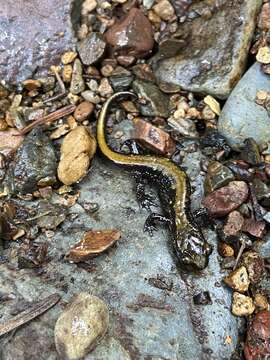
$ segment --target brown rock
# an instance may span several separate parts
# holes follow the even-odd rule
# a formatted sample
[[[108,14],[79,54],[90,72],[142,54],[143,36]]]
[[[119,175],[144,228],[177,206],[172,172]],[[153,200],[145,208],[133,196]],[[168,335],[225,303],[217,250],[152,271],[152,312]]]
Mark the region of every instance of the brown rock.
[[[214,217],[221,217],[226,215],[232,211],[238,208],[241,204],[247,200],[249,192],[248,187],[246,183],[242,181],[232,181],[226,186],[219,189],[208,195],[203,199],[202,203],[207,209],[210,215]]]
[[[246,342],[244,348],[244,353],[246,360],[259,360],[266,359],[270,353],[270,311],[259,311],[255,316],[248,326],[247,337]]]
[[[223,229],[223,234],[224,232],[225,236],[236,236],[241,230],[244,223],[244,219],[240,212],[236,211],[232,211],[228,216],[227,221]]]
[[[84,176],[86,175],[90,162],[94,155],[96,150],[96,141],[94,137],[90,134],[84,126],[79,126],[74,129],[67,135],[65,137],[61,147],[61,154],[60,161],[58,167],[58,176],[60,180],[66,185],[70,185],[80,180]]]
[[[259,14],[259,18],[258,27],[262,30],[269,30],[270,28],[270,3],[265,3],[262,7],[260,15]]]
[[[78,105],[74,113],[74,116],[77,121],[81,122],[88,118],[90,116],[94,109],[94,105],[92,103],[85,101],[84,101]]]
[[[28,79],[23,82],[24,89],[25,88],[29,91],[36,90],[41,87],[42,84],[41,83],[39,80],[29,79]]]
[[[71,248],[66,256],[68,260],[75,263],[87,260],[92,257],[99,255],[110,247],[117,241],[120,239],[121,235],[120,231],[116,230],[106,230],[94,231],[92,230],[85,233],[82,240]]]
[[[251,283],[256,284],[254,283],[259,283],[262,278],[264,274],[264,262],[263,260],[257,252],[253,251],[247,251],[242,257],[241,263],[246,267],[249,277]]]
[[[137,58],[141,58],[150,53],[153,47],[154,43],[153,33],[151,24],[147,18],[142,11],[136,8],[132,8],[129,12],[122,20],[111,27],[105,34],[105,38],[107,42],[112,48],[115,55],[126,56],[133,56]]]
[[[0,152],[1,152],[7,155],[15,151],[21,144],[24,138],[24,136],[19,134],[18,130],[17,130],[13,128],[9,128],[9,129],[4,131],[0,131]]]
[[[265,230],[266,225],[264,221],[257,221],[251,218],[247,219],[245,219],[244,222],[242,229],[243,231],[247,232],[253,236],[260,238],[264,236]]]
[[[135,127],[134,136],[142,145],[156,153],[164,155],[171,156],[175,149],[175,145],[174,141],[169,134],[162,130],[139,118],[135,118],[134,123]]]
[[[224,242],[219,242],[218,246],[218,250],[219,254],[223,257],[233,257],[234,255],[234,251],[233,247],[228,244]]]

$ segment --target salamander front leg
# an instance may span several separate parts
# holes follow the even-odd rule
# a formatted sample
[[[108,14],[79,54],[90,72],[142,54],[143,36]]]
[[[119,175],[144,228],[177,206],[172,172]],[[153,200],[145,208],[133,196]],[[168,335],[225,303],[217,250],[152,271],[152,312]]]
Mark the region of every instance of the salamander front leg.
[[[144,228],[144,232],[148,232],[150,236],[153,236],[153,232],[156,231],[157,231],[157,225],[158,223],[161,224],[171,225],[171,220],[164,216],[160,214],[156,213],[151,213],[147,218],[145,222]]]
[[[147,180],[143,178],[140,172],[139,172],[134,171],[133,174],[135,181],[135,189],[137,200],[141,208],[145,209],[150,212],[151,212],[151,207],[157,207],[157,205],[154,200],[155,200],[154,196],[151,195],[146,193]]]

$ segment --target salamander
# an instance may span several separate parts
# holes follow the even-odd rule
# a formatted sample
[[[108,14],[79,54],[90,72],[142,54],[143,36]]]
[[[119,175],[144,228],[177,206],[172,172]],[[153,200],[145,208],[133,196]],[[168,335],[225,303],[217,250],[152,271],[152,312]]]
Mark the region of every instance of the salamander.
[[[100,112],[97,125],[97,139],[99,147],[104,156],[111,160],[114,164],[122,166],[130,170],[138,172],[151,183],[156,185],[164,214],[168,220],[169,228],[172,238],[173,247],[179,263],[180,267],[190,271],[203,269],[207,266],[209,257],[212,249],[204,237],[201,230],[197,225],[189,209],[189,185],[186,173],[169,159],[157,156],[134,154],[123,154],[112,150],[108,145],[106,139],[106,119],[110,105],[118,98],[124,96],[131,96],[136,97],[136,95],[128,91],[124,91],[113,94],[106,102]]]

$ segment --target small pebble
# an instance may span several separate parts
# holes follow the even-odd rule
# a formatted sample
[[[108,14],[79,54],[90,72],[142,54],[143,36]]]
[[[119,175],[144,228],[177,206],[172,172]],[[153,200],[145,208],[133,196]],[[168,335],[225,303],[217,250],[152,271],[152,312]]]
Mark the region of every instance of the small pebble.
[[[175,14],[174,9],[169,0],[162,0],[152,7],[154,11],[162,20],[169,21],[173,18]]]
[[[79,59],[76,59],[73,66],[73,70],[70,88],[70,92],[75,95],[77,95],[84,91],[85,87],[85,85],[83,77],[82,78],[83,72],[82,65]]]
[[[246,316],[251,315],[254,311],[255,310],[255,306],[251,297],[247,296],[244,295],[234,291],[233,296],[232,309],[232,313],[236,316]]]
[[[72,51],[67,51],[69,52],[65,52],[61,57],[61,60],[62,64],[66,65],[72,63],[75,59],[77,57],[77,53]]]
[[[248,290],[250,282],[248,275],[247,270],[245,266],[241,266],[235,270],[229,274],[229,275],[224,278],[224,282],[231,288],[239,292],[245,292]]]
[[[84,101],[78,105],[74,113],[74,118],[79,122],[81,122],[87,119],[92,113],[94,109],[94,105],[90,102]]]

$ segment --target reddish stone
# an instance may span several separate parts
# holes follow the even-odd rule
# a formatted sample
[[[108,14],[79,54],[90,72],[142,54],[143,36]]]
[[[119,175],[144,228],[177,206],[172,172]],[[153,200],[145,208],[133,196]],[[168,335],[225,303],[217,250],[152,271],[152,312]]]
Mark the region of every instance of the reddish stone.
[[[269,30],[270,28],[270,3],[265,3],[262,7],[261,12],[259,16],[259,18],[258,25],[259,29],[264,30]]]
[[[265,229],[266,226],[264,221],[257,221],[253,219],[249,218],[250,219],[245,219],[244,222],[242,229],[243,231],[247,232],[252,235],[256,237],[260,238],[264,235]]]
[[[105,34],[105,38],[107,43],[111,46],[113,51],[115,55],[128,56],[133,56],[137,58],[141,58],[150,53],[154,45],[154,42],[152,26],[148,18],[144,15],[142,11],[134,7],[122,20],[111,27]]]
[[[236,211],[232,211],[228,216],[227,221],[223,229],[225,236],[236,236],[241,230],[244,223],[244,219],[240,212]]]
[[[134,136],[142,145],[158,154],[171,156],[175,150],[175,143],[168,133],[139,118],[134,118],[135,131]]]
[[[252,321],[249,325],[247,333],[247,337],[246,342],[244,348],[244,353],[246,360],[260,360],[267,359],[267,355],[270,355],[270,311],[259,311],[255,316]]]
[[[232,211],[236,209],[243,203],[247,200],[249,193],[248,187],[246,183],[242,181],[231,181],[228,185],[218,189],[208,195],[203,199],[202,203],[207,209],[209,214],[214,217],[221,217],[226,215]]]

